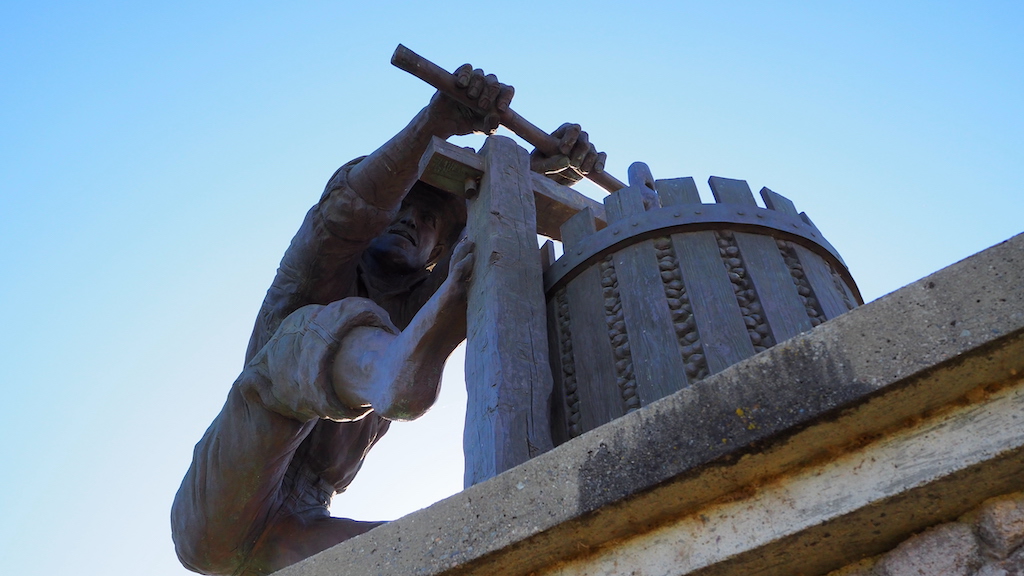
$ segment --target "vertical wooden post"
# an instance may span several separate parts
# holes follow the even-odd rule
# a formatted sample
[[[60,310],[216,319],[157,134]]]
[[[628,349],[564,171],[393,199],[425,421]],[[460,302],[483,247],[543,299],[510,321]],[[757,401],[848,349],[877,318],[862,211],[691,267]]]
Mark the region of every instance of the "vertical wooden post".
[[[465,486],[469,487],[526,461],[552,447],[549,417],[552,378],[549,367],[545,304],[541,266],[536,237],[536,209],[527,152],[506,137],[490,136],[481,150],[484,166],[479,194],[468,203],[468,235],[475,244],[475,264],[468,299],[466,374],[468,401],[464,441],[466,462]]]

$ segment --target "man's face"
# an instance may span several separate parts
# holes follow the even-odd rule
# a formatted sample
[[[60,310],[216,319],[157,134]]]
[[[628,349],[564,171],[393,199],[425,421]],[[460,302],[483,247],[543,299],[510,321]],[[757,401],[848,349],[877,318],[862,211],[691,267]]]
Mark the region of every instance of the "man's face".
[[[440,250],[439,241],[439,219],[432,209],[421,202],[407,199],[393,221],[381,235],[370,242],[369,251],[381,267],[400,273],[409,273],[425,269],[428,263],[435,258]]]

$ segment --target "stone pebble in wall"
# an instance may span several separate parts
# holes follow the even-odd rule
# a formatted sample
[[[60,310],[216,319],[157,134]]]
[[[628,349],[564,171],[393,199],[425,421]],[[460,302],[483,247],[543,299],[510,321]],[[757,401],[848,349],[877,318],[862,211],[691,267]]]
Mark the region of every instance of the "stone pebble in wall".
[[[929,575],[972,576],[983,564],[977,539],[971,526],[964,523],[954,522],[938,526],[916,536],[902,543],[895,549],[881,558],[874,568],[873,573],[877,576],[914,576]]]
[[[975,510],[961,517],[959,521],[942,524],[931,528],[904,541],[891,551],[832,572],[830,576],[1024,576],[1024,491],[987,500]]]
[[[1019,549],[1024,542],[1024,493],[1020,493],[1016,498],[997,498],[986,502],[981,508],[978,521],[978,534],[989,554],[997,559],[1006,558],[1015,550]]]

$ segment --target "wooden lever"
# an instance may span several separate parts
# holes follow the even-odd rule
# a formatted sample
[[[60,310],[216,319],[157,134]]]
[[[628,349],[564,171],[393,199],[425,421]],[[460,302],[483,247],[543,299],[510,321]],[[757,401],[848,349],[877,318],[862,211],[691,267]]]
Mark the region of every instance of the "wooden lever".
[[[452,74],[399,43],[391,59],[393,65],[417,77],[466,106],[476,109],[476,104],[461,90],[457,87],[455,78]],[[548,156],[560,155],[558,140],[545,132],[509,108],[503,112],[498,112],[500,123]],[[627,186],[623,182],[605,172],[587,174],[586,177],[609,192],[614,192]]]

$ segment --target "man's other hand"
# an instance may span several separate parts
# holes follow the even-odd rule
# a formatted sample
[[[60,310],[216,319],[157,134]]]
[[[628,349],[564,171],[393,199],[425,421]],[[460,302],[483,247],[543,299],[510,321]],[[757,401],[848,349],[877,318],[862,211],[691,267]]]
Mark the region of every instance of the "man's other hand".
[[[456,244],[449,265],[449,273],[445,283],[451,283],[451,286],[446,288],[454,291],[458,297],[464,298],[473,269],[474,257],[474,243],[468,240],[464,229],[457,243]]]
[[[559,140],[559,154],[554,156],[546,156],[536,148],[531,154],[531,169],[543,174],[562,185],[571,186],[589,174],[603,172],[607,154],[603,152],[598,153],[594,145],[590,143],[588,133],[582,130],[579,124],[565,123],[553,132],[552,136]]]

